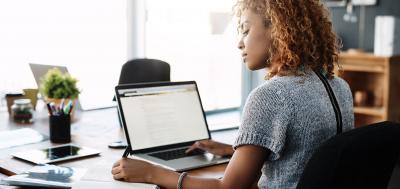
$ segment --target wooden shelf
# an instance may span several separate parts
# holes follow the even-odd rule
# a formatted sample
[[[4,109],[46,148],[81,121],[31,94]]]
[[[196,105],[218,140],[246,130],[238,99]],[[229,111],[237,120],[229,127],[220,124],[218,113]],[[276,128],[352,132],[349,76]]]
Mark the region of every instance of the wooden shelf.
[[[387,66],[386,62],[390,62],[390,57],[379,57],[369,53],[341,53],[339,57],[339,62],[344,70],[347,71],[367,72],[378,73],[385,73]]]
[[[384,73],[385,70],[384,69],[382,66],[375,66],[361,65],[363,66],[358,65],[346,64],[347,65],[342,65],[342,68],[347,71],[365,72],[380,73]]]
[[[371,106],[355,106],[353,110],[355,114],[355,127],[359,127],[378,122],[387,120],[396,122],[400,122],[400,87],[400,76],[397,75],[400,73],[400,56],[385,57],[381,56],[375,56],[369,53],[344,53],[344,52],[339,55],[339,65],[343,68],[335,73],[339,76],[346,80],[350,87],[354,97],[357,91],[368,93],[365,104],[371,104]],[[375,107],[372,106],[373,103]]]
[[[354,112],[354,113],[359,114],[363,114],[372,116],[376,116],[383,117],[384,115],[384,108],[382,107],[358,107],[356,106],[353,108]]]

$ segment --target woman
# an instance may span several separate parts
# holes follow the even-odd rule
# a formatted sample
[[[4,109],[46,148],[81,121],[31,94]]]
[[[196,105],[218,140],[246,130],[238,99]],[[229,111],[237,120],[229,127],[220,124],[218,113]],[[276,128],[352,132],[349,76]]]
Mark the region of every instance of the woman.
[[[238,135],[233,146],[210,141],[201,141],[194,144],[189,151],[195,148],[201,148],[218,155],[233,155],[222,179],[209,179],[193,177],[189,175],[176,173],[143,161],[123,158],[115,163],[112,172],[114,179],[135,182],[153,183],[168,188],[201,189],[207,188],[220,189],[250,188],[257,180],[259,188],[295,188],[307,161],[319,144],[336,133],[336,121],[334,112],[327,93],[322,83],[313,71],[320,71],[328,78],[340,106],[343,119],[343,131],[353,128],[352,96],[349,87],[345,81],[332,75],[334,66],[338,58],[339,49],[326,9],[316,0],[239,0],[235,8],[239,19],[239,29],[241,36],[238,47],[242,52],[243,61],[250,70],[268,69],[267,81],[252,91],[246,102]]]

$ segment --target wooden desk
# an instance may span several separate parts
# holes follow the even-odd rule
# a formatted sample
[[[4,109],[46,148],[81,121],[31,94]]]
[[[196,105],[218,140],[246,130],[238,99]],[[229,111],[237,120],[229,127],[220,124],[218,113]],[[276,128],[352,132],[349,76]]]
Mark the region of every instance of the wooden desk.
[[[87,169],[86,177],[91,177],[89,179],[101,180],[105,179],[112,180],[111,170],[112,164],[116,161],[121,158],[124,150],[120,149],[110,149],[107,145],[111,142],[119,140],[123,137],[122,129],[120,129],[115,108],[108,108],[99,110],[79,112],[75,115],[75,120],[72,124],[71,128],[72,136],[72,143],[88,147],[97,149],[102,151],[101,155],[78,160],[59,163],[57,165],[69,166],[79,168],[83,168]],[[44,148],[56,145],[47,141],[0,150],[0,168],[7,168],[16,173],[22,172],[32,167],[32,164],[15,159],[9,153],[36,148]],[[32,128],[46,135],[49,133],[47,112],[43,109],[37,112],[34,124],[30,125],[25,125],[17,124],[10,120],[7,112],[0,113],[0,131],[24,128]],[[198,169],[189,172],[190,174],[200,176],[216,178],[223,176],[226,164]],[[232,143],[237,130],[230,130],[228,131],[212,133],[213,139],[223,142]],[[0,188],[16,188],[14,187],[8,187],[0,185]],[[0,174],[0,178],[6,175]]]

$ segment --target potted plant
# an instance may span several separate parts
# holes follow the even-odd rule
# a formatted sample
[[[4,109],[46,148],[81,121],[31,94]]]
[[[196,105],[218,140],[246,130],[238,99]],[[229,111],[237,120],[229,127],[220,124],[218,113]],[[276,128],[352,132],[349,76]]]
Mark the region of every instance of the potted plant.
[[[65,106],[69,101],[72,101],[73,107],[72,112],[74,111],[77,99],[80,92],[76,85],[78,80],[67,73],[62,73],[58,68],[54,68],[49,70],[46,74],[41,80],[40,88],[41,92],[44,96],[45,102],[49,103],[53,102],[56,106],[60,106],[63,102]]]

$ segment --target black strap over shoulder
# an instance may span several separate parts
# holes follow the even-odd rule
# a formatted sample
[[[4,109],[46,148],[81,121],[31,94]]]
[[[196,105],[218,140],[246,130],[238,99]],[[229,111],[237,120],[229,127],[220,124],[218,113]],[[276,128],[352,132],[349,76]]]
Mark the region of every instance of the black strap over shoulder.
[[[326,90],[327,91],[331,102],[335,113],[337,124],[337,134],[338,134],[342,133],[342,129],[343,125],[342,121],[342,117],[339,105],[332,89],[326,77],[321,74],[320,72],[316,71],[315,72],[316,74],[322,82]]]

